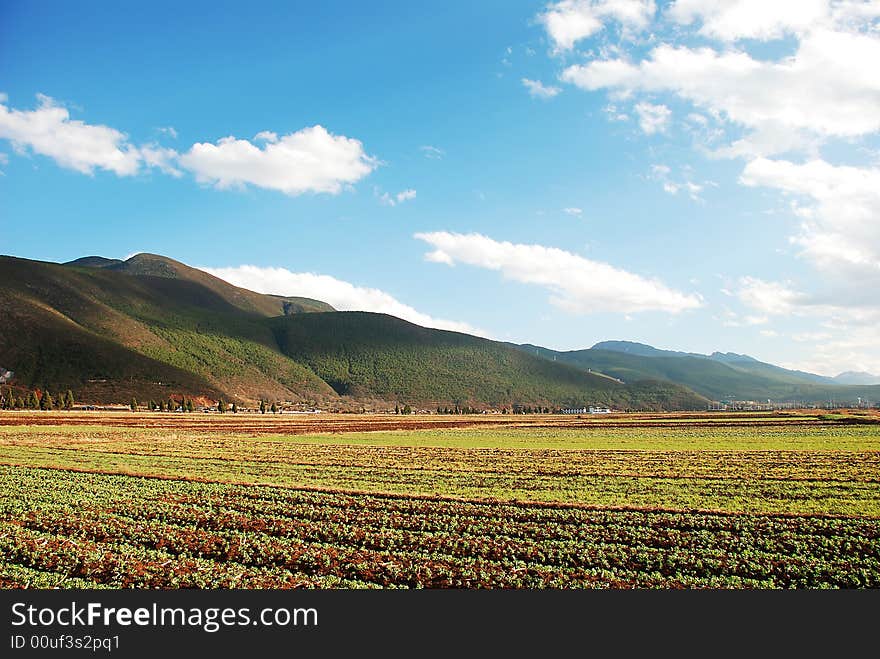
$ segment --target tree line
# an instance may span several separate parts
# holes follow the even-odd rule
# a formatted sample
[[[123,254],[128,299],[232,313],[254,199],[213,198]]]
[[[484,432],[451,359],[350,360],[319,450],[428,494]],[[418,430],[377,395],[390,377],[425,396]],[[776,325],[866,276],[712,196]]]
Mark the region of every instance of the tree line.
[[[179,402],[170,396],[167,401],[150,399],[147,404],[147,408],[151,411],[170,412],[195,412],[194,401],[183,396]],[[133,397],[130,404],[131,411],[137,411],[138,407],[138,401]]]
[[[59,392],[53,397],[48,391],[36,389],[25,394],[17,394],[10,386],[0,397],[0,409],[10,410],[17,409],[46,410],[71,410],[75,402],[73,391]]]

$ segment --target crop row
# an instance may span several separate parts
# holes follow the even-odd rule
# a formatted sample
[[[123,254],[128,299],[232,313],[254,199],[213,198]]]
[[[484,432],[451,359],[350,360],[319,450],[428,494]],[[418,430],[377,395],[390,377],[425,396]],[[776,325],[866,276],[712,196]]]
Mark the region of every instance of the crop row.
[[[726,514],[596,509],[322,492],[148,479],[0,466],[0,563],[114,586],[161,587],[409,586],[452,587],[689,587],[693,586],[768,587],[880,587],[880,519]]]

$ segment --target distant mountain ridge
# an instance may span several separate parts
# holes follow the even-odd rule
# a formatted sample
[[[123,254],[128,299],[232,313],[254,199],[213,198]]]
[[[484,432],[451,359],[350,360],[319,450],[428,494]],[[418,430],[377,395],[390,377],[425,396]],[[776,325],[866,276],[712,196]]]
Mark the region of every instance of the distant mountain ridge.
[[[847,371],[837,375],[832,379],[837,383],[843,385],[880,385],[880,376],[875,375],[865,372]]]
[[[875,401],[880,399],[880,383],[860,382],[845,383],[820,375],[787,369],[759,361],[752,357],[735,353],[714,352],[710,355],[658,349],[646,344],[628,341],[603,341],[586,350],[555,351],[529,344],[519,347],[534,354],[620,379],[626,383],[648,378],[673,382],[684,385],[713,400],[740,400],[819,403],[831,400],[857,402],[859,398]]]

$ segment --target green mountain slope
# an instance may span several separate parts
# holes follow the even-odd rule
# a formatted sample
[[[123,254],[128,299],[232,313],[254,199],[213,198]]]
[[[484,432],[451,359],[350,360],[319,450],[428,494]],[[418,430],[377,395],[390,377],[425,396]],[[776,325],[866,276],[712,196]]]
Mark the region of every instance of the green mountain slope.
[[[464,334],[424,328],[387,315],[361,312],[332,312],[270,319],[280,350],[295,360],[307,365],[339,393],[425,403],[444,403],[506,405],[517,403],[571,405],[603,404],[619,408],[661,409],[666,408],[703,408],[706,401],[680,386],[642,383],[638,386],[626,386],[563,364],[530,355],[504,344]]]

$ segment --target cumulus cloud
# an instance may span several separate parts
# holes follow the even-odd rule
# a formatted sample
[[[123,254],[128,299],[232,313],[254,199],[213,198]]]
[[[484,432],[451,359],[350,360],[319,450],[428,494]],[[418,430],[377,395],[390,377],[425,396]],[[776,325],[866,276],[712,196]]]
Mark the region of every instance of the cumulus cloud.
[[[131,176],[137,174],[141,163],[141,155],[137,147],[129,143],[127,136],[116,129],[103,125],[91,125],[79,120],[71,119],[68,110],[49,97],[41,94],[38,98],[38,106],[32,110],[10,109],[4,102],[0,103],[0,137],[9,140],[16,151],[23,154],[28,151],[54,159],[60,166],[90,175],[97,169],[110,171],[120,176]]]
[[[647,102],[642,102],[635,105],[634,109],[638,117],[638,122],[640,127],[644,133],[649,135],[660,132],[665,132],[669,124],[671,117],[671,111],[667,106],[660,104],[655,105]]]
[[[272,140],[270,132],[259,133],[262,146],[230,136],[213,143],[197,143],[179,157],[180,165],[193,173],[198,181],[213,185],[220,189],[250,185],[279,191],[294,196],[309,192],[337,194],[346,186],[354,183],[371,173],[378,165],[378,161],[366,154],[360,141],[328,132],[324,127],[317,125]]]
[[[561,88],[556,86],[545,86],[542,82],[526,78],[522,78],[521,81],[528,91],[530,96],[534,98],[546,99],[553,98],[561,92]]]
[[[570,50],[578,41],[600,32],[607,21],[614,21],[620,25],[623,30],[636,31],[645,29],[656,11],[656,6],[653,0],[565,0],[548,5],[543,13],[538,16],[538,20],[542,23],[558,51]]]
[[[702,35],[726,41],[735,41],[743,39],[771,40],[780,38],[788,34],[802,34],[812,27],[830,18],[829,0],[720,0],[677,0],[670,8],[666,15],[679,24],[688,25],[698,22],[702,23],[699,31]]]
[[[805,356],[801,361],[790,363],[783,362],[781,366],[832,376],[846,370],[880,373],[880,337],[876,330],[876,322],[880,320],[879,314],[872,325],[863,325],[833,332],[818,332],[793,335],[792,339],[803,341],[802,352]]]
[[[880,40],[869,35],[820,31],[804,36],[794,56],[777,61],[755,59],[743,51],[719,52],[707,47],[695,48],[663,44],[653,49],[647,58],[635,64],[623,58],[594,60],[584,65],[574,65],[562,71],[562,79],[586,90],[608,89],[623,93],[646,92],[671,92],[715,115],[746,127],[766,131],[808,131],[820,136],[855,137],[880,130],[880,70],[873,63],[880,60]]]
[[[551,292],[550,303],[570,313],[659,311],[675,313],[701,306],[700,297],[673,290],[657,280],[643,277],[598,261],[589,260],[561,249],[532,244],[518,244],[497,241],[477,233],[465,234],[444,232],[416,233],[416,238],[430,244],[434,249],[426,255],[428,261],[450,265],[461,263],[500,272],[504,278],[514,281],[542,286]]]
[[[378,160],[366,154],[360,140],[330,133],[320,124],[281,136],[267,130],[255,135],[254,142],[229,136],[214,143],[197,143],[184,153],[153,143],[134,145],[123,132],[108,126],[91,124],[71,118],[68,110],[48,96],[38,94],[38,106],[32,110],[20,110],[7,107],[5,95],[0,98],[0,139],[8,139],[18,154],[32,153],[50,157],[60,166],[90,175],[97,170],[106,170],[121,176],[133,176],[154,167],[169,175],[178,177],[188,170],[200,182],[223,188],[253,186],[280,191],[291,196],[307,192],[335,194],[371,173],[379,165]],[[171,127],[163,127],[159,132],[175,138],[177,132]],[[404,191],[404,198],[413,198],[415,191]]]
[[[748,186],[760,186],[773,188],[795,198],[793,209],[801,219],[800,232],[792,241],[802,248],[802,253],[827,274],[847,279],[862,289],[863,285],[875,289],[880,285],[880,169],[867,167],[835,166],[823,160],[814,160],[799,164],[788,161],[759,158],[747,164],[741,176],[741,182]],[[880,305],[880,293],[872,297]],[[801,206],[797,200],[805,200]]]
[[[435,318],[401,302],[388,293],[378,289],[360,286],[326,275],[308,272],[293,272],[284,268],[262,267],[250,265],[233,267],[201,269],[234,285],[265,294],[306,297],[327,302],[339,311],[365,311],[388,314],[422,326],[466,333],[486,337],[485,332],[466,323]]]
[[[880,305],[868,305],[854,304],[845,296],[836,295],[832,293],[807,293],[799,290],[789,281],[770,281],[750,276],[740,277],[735,294],[743,304],[761,314],[773,316],[783,315],[815,318],[821,320],[826,327],[844,331],[856,326],[876,326],[880,321]],[[880,334],[878,334],[878,347],[880,347]]]
[[[818,323],[821,329],[794,332],[789,338],[805,346],[801,351],[805,356],[801,361],[787,363],[783,361],[783,366],[821,374],[832,375],[847,370],[880,372],[880,334],[876,329],[880,323],[880,306],[851,306],[837,296],[821,296],[800,291],[789,281],[769,281],[753,277],[741,277],[735,294],[746,306],[768,316],[798,317],[804,322]]]
[[[789,282],[782,282],[768,281],[749,276],[740,278],[737,295],[741,301],[749,307],[765,314],[777,315],[793,313],[797,307],[807,305],[807,296],[794,290]]]

